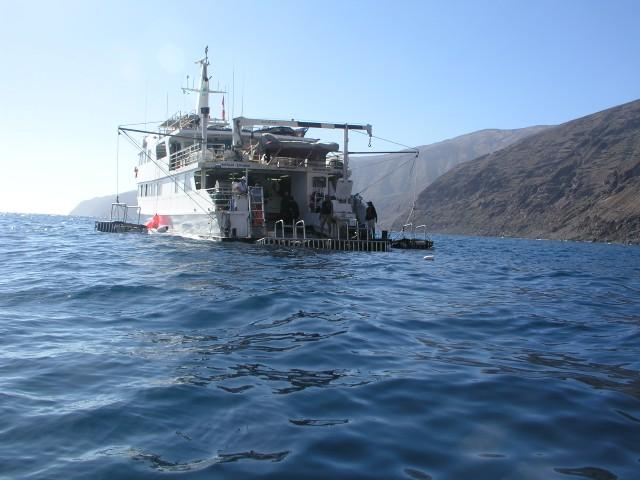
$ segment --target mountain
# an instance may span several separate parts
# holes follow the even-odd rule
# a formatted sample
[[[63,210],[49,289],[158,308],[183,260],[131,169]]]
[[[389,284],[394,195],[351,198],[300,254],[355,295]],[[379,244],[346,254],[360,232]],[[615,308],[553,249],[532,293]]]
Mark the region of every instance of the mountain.
[[[478,131],[436,143],[417,147],[419,153],[417,158],[412,154],[391,154],[351,158],[350,167],[353,173],[354,192],[362,192],[364,199],[374,201],[382,229],[389,227],[399,214],[411,206],[414,196],[440,176],[455,166],[483,155],[503,148],[541,131],[549,127],[543,126],[509,130],[489,129]]]
[[[115,195],[108,195],[110,196],[98,197],[80,202],[70,213],[70,215],[103,218],[109,218],[111,211],[111,205],[116,200]],[[131,205],[137,205],[137,192],[134,190],[119,194],[119,201]]]
[[[500,150],[453,168],[419,194],[417,202],[416,222],[427,224],[432,231],[464,234],[626,242],[640,243],[640,99],[547,129]],[[399,226],[404,220],[400,215],[394,225]]]

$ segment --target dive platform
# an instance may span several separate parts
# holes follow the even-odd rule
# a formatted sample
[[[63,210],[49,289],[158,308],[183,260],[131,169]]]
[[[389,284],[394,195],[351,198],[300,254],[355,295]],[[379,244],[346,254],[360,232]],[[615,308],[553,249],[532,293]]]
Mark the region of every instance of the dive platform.
[[[99,220],[95,221],[95,230],[108,233],[147,233],[148,229],[146,225],[140,224],[140,207],[136,205],[129,205],[117,201],[111,205],[111,220]],[[129,221],[130,211],[134,211],[134,215],[137,215],[137,221],[134,223]]]
[[[145,225],[138,224],[121,221],[110,221],[95,221],[95,230],[102,232],[113,233],[146,233],[148,229]]]
[[[372,239],[368,240],[346,239],[322,238],[282,238],[267,237],[257,240],[256,244],[260,246],[274,246],[315,249],[316,250],[364,252],[390,252],[390,242],[386,240],[376,240]]]

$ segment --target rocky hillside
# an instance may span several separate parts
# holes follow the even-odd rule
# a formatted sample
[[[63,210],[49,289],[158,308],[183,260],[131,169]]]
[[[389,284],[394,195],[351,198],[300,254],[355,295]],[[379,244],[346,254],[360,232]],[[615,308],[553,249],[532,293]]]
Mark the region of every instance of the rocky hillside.
[[[68,215],[83,216],[101,218],[110,218],[111,205],[115,200],[115,195],[109,195],[111,196],[98,197],[80,202]],[[135,189],[134,191],[125,192],[119,194],[119,201],[131,205],[135,205],[137,201]]]
[[[628,242],[640,243],[640,99],[550,128],[503,149],[458,166],[442,176],[418,196],[416,221],[427,224],[431,231],[480,235]],[[404,219],[401,215],[396,222],[398,226]]]
[[[489,129],[475,132],[433,144],[418,147],[419,153],[417,158],[412,154],[391,154],[376,156],[354,157],[350,162],[354,183],[354,192],[362,192],[366,200],[372,200],[376,206],[382,228],[389,227],[399,213],[409,208],[413,201],[415,181],[415,193],[420,192],[437,178],[458,164],[497,150],[501,149],[547,128],[542,125],[526,128],[510,130]]]

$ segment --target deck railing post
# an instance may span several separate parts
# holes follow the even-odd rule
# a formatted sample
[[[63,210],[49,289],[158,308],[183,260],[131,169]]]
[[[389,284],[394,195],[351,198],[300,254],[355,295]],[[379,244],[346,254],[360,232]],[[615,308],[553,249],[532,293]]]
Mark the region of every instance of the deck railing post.
[[[305,224],[304,220],[300,220],[294,223],[294,238],[297,238],[297,234],[298,226],[301,225],[302,227],[303,239],[306,240],[306,231]]]
[[[281,219],[277,221],[276,221],[274,225],[274,234],[275,238],[278,238],[277,232],[277,228],[278,224],[281,224],[282,232],[282,236],[284,239],[285,235],[284,225],[284,221],[285,220]]]

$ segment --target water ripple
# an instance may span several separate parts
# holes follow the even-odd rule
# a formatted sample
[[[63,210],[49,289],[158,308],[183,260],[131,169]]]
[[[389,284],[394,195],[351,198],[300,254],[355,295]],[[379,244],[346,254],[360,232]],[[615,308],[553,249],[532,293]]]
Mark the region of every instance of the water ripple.
[[[436,236],[436,261],[424,262],[418,251],[383,254],[314,252],[292,249],[266,249],[244,244],[225,244],[164,236],[98,234],[89,219],[1,214],[0,245],[4,269],[0,283],[0,478],[163,478],[167,475],[195,478],[275,478],[543,479],[583,478],[603,480],[638,478],[640,470],[640,248],[624,246],[447,236]]]

